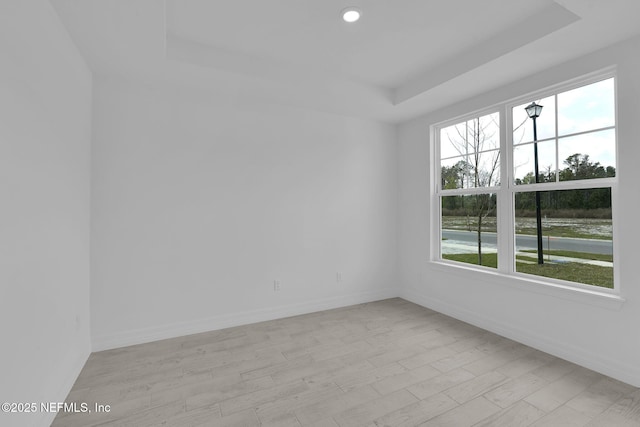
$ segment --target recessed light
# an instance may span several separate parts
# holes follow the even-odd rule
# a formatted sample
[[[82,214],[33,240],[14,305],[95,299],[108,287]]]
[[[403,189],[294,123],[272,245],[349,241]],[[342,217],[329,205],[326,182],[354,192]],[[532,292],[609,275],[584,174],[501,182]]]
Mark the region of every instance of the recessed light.
[[[349,23],[353,23],[359,20],[362,14],[361,10],[357,8],[353,7],[349,7],[342,10],[342,17],[345,22]]]

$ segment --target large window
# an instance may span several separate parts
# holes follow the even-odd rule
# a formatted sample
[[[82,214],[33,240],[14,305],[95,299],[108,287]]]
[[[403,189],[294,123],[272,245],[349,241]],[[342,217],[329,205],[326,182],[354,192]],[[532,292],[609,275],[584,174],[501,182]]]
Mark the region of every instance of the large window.
[[[614,289],[613,232],[613,214],[616,179],[616,145],[615,82],[613,76],[602,76],[558,90],[506,103],[491,110],[435,127],[435,160],[434,217],[439,219],[435,259],[456,264],[471,264],[513,275],[532,275],[546,282]],[[542,109],[528,109],[533,102]]]

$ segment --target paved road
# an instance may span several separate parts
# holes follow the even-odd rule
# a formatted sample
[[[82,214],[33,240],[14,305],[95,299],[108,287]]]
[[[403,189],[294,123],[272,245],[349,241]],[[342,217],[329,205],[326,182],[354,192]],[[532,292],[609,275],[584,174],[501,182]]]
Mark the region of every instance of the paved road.
[[[543,249],[575,251],[602,254],[613,254],[612,240],[583,239],[575,238],[552,237],[548,239],[543,235]],[[448,240],[469,243],[474,245],[477,244],[477,234],[475,231],[443,230],[441,235]],[[537,249],[537,240],[536,236],[526,235],[516,235],[516,249],[520,250],[525,249]],[[496,233],[484,232],[482,234],[483,243],[490,245],[496,245]]]

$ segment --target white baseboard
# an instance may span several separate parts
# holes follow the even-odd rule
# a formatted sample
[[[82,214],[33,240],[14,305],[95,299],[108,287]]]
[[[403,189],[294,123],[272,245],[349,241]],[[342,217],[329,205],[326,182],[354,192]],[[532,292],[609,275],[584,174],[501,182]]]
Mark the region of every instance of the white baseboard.
[[[46,399],[40,400],[43,402],[64,402],[81,372],[85,364],[89,357],[90,353],[88,348],[75,358],[67,370],[61,371],[50,380],[49,384],[52,384],[53,395],[46,395]],[[36,421],[35,426],[50,426],[58,413],[55,412],[48,412],[42,411]]]
[[[127,331],[106,335],[92,337],[92,352],[100,351],[155,341],[198,333],[282,318],[363,303],[398,297],[398,288],[389,288],[371,292],[364,292],[316,300],[309,302],[260,309],[171,324]]]
[[[590,351],[536,334],[501,323],[496,322],[491,318],[437,299],[430,298],[413,291],[404,289],[400,293],[400,297],[417,304],[479,327],[505,337],[553,355],[624,382],[636,387],[640,387],[640,365],[632,365],[621,363],[620,361],[602,357]]]

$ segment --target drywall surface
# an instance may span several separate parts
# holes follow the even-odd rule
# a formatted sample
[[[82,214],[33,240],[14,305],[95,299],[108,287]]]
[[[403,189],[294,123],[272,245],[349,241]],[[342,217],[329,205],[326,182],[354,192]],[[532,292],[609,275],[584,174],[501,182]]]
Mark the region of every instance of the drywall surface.
[[[397,175],[395,128],[391,125],[307,110],[223,98],[178,88],[154,88],[101,77],[95,84],[92,201],[92,333],[94,350],[109,348],[383,298],[397,296],[396,271]]]
[[[11,0],[0,3],[0,312],[2,331],[0,358],[0,402],[38,403],[36,413],[0,414],[0,425],[22,426],[31,425],[49,425],[56,413],[41,410],[40,403],[63,401],[90,353],[89,319],[89,276],[91,95],[92,83],[89,71],[48,1],[29,1]]]
[[[398,130],[399,152],[399,267],[403,297],[594,369],[640,387],[640,340],[637,330],[640,320],[640,282],[637,278],[640,255],[640,231],[637,218],[640,211],[640,198],[637,185],[640,125],[640,54],[640,39],[636,38],[535,75],[527,79],[401,125]],[[605,68],[610,66],[617,66],[618,150],[618,194],[613,194],[618,203],[614,213],[614,239],[615,261],[619,270],[619,285],[624,302],[615,301],[570,290],[552,288],[528,281],[504,276],[445,266],[430,261],[430,190],[431,186],[429,133],[431,125]]]

